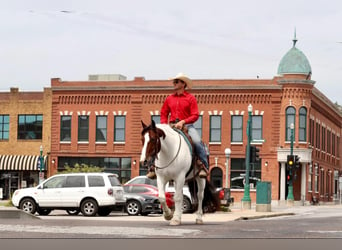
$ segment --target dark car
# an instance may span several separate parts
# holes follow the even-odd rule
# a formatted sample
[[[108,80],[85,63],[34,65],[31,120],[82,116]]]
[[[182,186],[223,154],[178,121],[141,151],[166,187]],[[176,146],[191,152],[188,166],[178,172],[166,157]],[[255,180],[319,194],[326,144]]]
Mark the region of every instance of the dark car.
[[[123,193],[126,198],[126,204],[124,209],[128,214],[129,215],[138,215],[140,214],[145,216],[152,213],[162,213],[161,206],[159,201],[157,197],[153,196],[146,195],[133,193]]]

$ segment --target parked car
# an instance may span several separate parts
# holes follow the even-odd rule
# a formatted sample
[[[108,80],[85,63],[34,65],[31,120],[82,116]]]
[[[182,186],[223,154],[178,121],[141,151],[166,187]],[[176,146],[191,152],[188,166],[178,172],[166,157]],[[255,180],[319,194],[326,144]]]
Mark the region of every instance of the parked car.
[[[12,204],[16,207],[32,214],[48,215],[53,209],[65,210],[70,214],[77,214],[80,212],[85,216],[94,216],[97,214],[101,216],[106,216],[117,206],[125,207],[126,201],[123,188],[116,174],[108,173],[72,173],[68,174],[58,174],[49,178],[37,186],[32,188],[17,189],[14,193],[12,199]]]
[[[134,193],[143,194],[156,197],[158,198],[158,190],[156,186],[144,184],[124,184],[123,189],[124,187],[124,192],[129,193]],[[169,208],[173,208],[174,207],[173,194],[169,193],[170,192],[165,192],[166,202]]]
[[[127,212],[129,216],[130,215],[137,215],[141,214],[141,215],[145,216],[152,213],[162,213],[162,211],[160,203],[158,198],[154,196],[144,195],[145,194],[129,193],[125,193],[124,195],[126,198],[125,212]]]
[[[187,213],[188,212],[193,212],[193,209],[194,205],[192,202],[191,195],[189,189],[189,187],[185,184],[183,188],[183,212]],[[126,182],[126,184],[145,184],[152,185],[156,187],[157,187],[157,184],[156,179],[151,179],[145,176],[137,176]],[[175,191],[174,184],[173,182],[170,182],[166,184],[166,192],[168,192],[174,194]]]

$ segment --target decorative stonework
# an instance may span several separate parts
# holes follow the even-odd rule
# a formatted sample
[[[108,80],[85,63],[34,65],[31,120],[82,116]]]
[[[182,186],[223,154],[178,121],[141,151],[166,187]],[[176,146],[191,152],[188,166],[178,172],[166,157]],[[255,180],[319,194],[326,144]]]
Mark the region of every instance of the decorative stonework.
[[[142,95],[142,103],[145,104],[163,104],[165,100],[168,95],[164,95],[160,94],[162,95],[154,94],[149,94],[147,95]]]
[[[73,105],[80,104],[130,104],[130,95],[85,95],[87,96],[81,95],[69,95],[67,96],[59,96],[59,100],[58,98],[60,104],[75,104]]]
[[[126,116],[127,115],[127,111],[123,111],[119,110],[121,111],[113,111],[113,115],[116,116]]]
[[[66,111],[68,110],[64,111],[61,111],[59,112],[61,116],[69,116],[67,115],[72,116],[73,112],[71,111]]]
[[[78,116],[89,116],[91,113],[91,111],[77,111]]]
[[[249,94],[195,94],[195,96],[198,101],[198,103],[203,104],[232,104],[232,103],[236,104],[240,104],[247,103],[245,104],[254,103],[263,104],[267,104],[271,103],[271,99],[272,95],[270,94],[253,94],[247,93]]]

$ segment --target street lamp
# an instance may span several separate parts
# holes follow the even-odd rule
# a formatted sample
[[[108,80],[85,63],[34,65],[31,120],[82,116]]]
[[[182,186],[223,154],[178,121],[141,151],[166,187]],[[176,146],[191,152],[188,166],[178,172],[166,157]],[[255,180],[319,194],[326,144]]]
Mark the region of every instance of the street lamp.
[[[293,178],[292,176],[293,172],[292,165],[289,169],[289,175],[291,176],[288,187],[288,195],[287,197],[288,205],[293,205],[294,198],[293,191]],[[291,134],[291,138],[290,155],[293,156],[293,152],[294,134],[294,125],[292,122],[290,125]]]
[[[225,152],[226,160],[226,176],[225,187],[228,188],[229,171],[229,158],[231,153],[231,149],[230,148],[226,148],[224,152]]]
[[[250,148],[251,136],[251,132],[252,124],[251,126],[252,120],[252,114],[253,108],[251,104],[249,104],[248,107],[248,119],[246,132],[247,136],[246,156],[245,162],[246,168],[245,180],[244,191],[244,195],[241,201],[242,201],[242,208],[245,209],[251,209],[250,187],[249,181],[250,161]]]
[[[39,170],[39,184],[43,181],[42,172],[42,170],[44,166],[43,163],[44,165],[43,154],[43,147],[41,144],[40,149],[40,156],[39,161],[40,159]]]

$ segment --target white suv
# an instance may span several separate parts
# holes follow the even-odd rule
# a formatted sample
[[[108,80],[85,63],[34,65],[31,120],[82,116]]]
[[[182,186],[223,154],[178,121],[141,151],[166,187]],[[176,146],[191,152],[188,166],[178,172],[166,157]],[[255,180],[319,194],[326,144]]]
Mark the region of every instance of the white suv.
[[[185,184],[183,188],[183,212],[192,212],[193,210],[193,206],[191,196],[191,192],[190,194],[189,188],[187,184]],[[146,176],[137,176],[126,182],[125,184],[146,184],[150,185],[157,186],[157,184],[156,179],[151,179]],[[172,181],[167,183],[165,189],[166,192],[173,193],[175,192],[175,189]]]
[[[32,188],[17,189],[14,193],[12,199],[12,204],[16,207],[32,214],[48,215],[53,209],[65,210],[70,214],[77,214],[80,212],[85,216],[94,216],[97,214],[101,216],[109,215],[114,208],[124,206],[126,201],[122,185],[118,179],[116,174],[108,173],[71,173],[69,174],[58,174],[49,178],[37,186]]]

